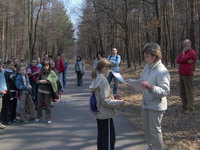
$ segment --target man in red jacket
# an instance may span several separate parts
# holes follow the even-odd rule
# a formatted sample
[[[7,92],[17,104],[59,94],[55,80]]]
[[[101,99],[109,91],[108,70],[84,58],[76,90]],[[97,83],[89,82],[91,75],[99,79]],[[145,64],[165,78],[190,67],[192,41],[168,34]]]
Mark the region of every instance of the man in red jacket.
[[[193,112],[194,108],[194,104],[193,87],[193,71],[195,63],[196,53],[196,51],[191,48],[191,41],[188,39],[186,39],[183,43],[183,49],[182,51],[177,58],[176,62],[179,64],[179,76],[180,92],[180,96],[182,101],[182,105],[183,109],[186,114]]]
[[[58,53],[57,58],[55,61],[55,67],[58,72],[58,75],[60,83],[62,87],[62,92],[64,90],[63,75],[63,74],[65,67],[64,61],[62,59],[60,53],[59,55]]]

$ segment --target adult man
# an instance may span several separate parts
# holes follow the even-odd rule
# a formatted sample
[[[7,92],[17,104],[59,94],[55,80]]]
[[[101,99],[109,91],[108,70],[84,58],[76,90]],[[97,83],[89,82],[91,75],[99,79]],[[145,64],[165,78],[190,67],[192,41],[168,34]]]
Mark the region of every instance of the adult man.
[[[180,95],[182,102],[183,111],[187,114],[194,111],[194,104],[193,87],[193,70],[195,63],[196,52],[191,47],[191,41],[188,39],[186,39],[183,43],[183,49],[182,51],[177,58],[176,62],[179,64],[179,71],[178,69],[179,75],[180,93]]]
[[[115,48],[113,48],[112,53],[113,54],[107,57],[109,58],[106,58],[112,62],[112,66],[111,70],[115,72],[119,72],[120,70],[120,65],[121,59],[120,55],[117,54],[117,49]],[[110,72],[107,78],[109,83],[111,82],[114,77],[114,82],[113,93],[115,97],[119,97],[117,96],[118,84],[118,79],[111,73],[113,72]]]

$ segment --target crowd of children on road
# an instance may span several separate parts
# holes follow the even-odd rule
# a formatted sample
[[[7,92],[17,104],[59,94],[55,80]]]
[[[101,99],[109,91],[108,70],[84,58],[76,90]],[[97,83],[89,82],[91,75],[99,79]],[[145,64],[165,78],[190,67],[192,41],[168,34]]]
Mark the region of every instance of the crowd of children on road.
[[[46,111],[46,121],[48,124],[52,123],[51,106],[52,108],[51,102],[53,101],[55,102],[59,97],[60,92],[62,92],[66,86],[66,72],[68,65],[64,54],[62,55],[58,54],[54,62],[51,56],[45,55],[40,64],[40,59],[35,58],[34,57],[30,63],[26,63],[24,60],[18,61],[18,58],[14,57],[4,62],[0,59],[0,93],[2,104],[1,115],[1,119],[2,123],[0,123],[0,129],[4,129],[6,125],[10,125],[14,124],[18,122],[25,123],[25,122],[34,121],[39,122],[42,117],[42,110],[45,109]]]

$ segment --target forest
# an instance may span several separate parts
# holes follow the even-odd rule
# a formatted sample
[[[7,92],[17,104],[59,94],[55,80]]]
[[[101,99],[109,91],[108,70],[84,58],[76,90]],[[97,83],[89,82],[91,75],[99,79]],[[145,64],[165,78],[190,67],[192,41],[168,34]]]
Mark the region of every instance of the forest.
[[[192,42],[192,46],[198,53],[197,59],[200,58],[200,0],[85,0],[82,9],[82,15],[79,22],[76,34],[72,23],[68,15],[62,0],[1,0],[0,3],[0,58],[7,60],[12,56],[16,56],[20,59],[30,59],[36,56],[42,56],[46,53],[54,56],[59,53],[66,53],[69,58],[77,53],[87,60],[93,60],[98,51],[102,52],[106,58],[110,54],[113,47],[117,48],[124,62],[128,68],[132,67],[136,68],[141,65],[143,60],[141,51],[145,43],[150,42],[156,42],[161,45],[163,57],[163,62],[167,65],[171,66],[172,68],[176,66],[175,60],[177,55],[182,49],[182,43],[184,39],[190,39]]]
[[[63,53],[69,51],[72,46],[74,46],[74,32],[73,25],[68,16],[64,4],[59,0],[1,0],[0,3],[0,58],[5,61],[11,58],[11,56],[15,56],[20,59],[29,60],[34,57],[43,56],[47,53],[51,55],[55,55],[59,53]]]
[[[155,42],[161,45],[164,63],[172,68],[176,65],[175,61],[178,54],[182,49],[182,43],[184,39],[190,39],[192,42],[192,48],[196,50],[199,58],[200,40],[200,0],[86,0],[83,10],[82,20],[79,26],[78,40],[77,44],[80,51],[85,58],[94,58],[97,51],[102,52],[106,58],[110,54],[113,47],[117,48],[124,61],[128,68],[133,66],[136,70],[137,66],[141,66],[142,60],[142,55],[141,50],[145,43],[150,42]]]

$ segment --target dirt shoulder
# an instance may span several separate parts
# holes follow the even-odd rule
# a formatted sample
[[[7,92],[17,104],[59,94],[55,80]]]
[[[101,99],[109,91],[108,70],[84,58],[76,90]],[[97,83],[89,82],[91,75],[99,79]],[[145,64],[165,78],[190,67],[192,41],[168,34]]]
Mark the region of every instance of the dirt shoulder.
[[[171,93],[168,97],[168,109],[165,113],[163,119],[162,126],[164,141],[164,150],[200,150],[200,93],[200,68],[196,68],[196,70],[194,73],[194,85],[195,107],[195,113],[187,115],[182,112],[181,101],[179,95],[179,85],[178,81],[179,77],[177,73],[177,69],[169,69],[171,77],[171,82],[170,80],[171,88]],[[126,114],[129,119],[138,130],[141,130],[140,113],[141,107],[140,109],[141,100],[142,96],[140,92],[136,92],[134,89],[127,86],[123,84],[119,84],[119,93],[122,97],[122,99],[126,100],[126,104],[121,110]],[[123,69],[122,67],[121,73],[123,77],[127,79],[130,78],[138,78],[142,68],[140,68],[135,71],[132,69]]]

